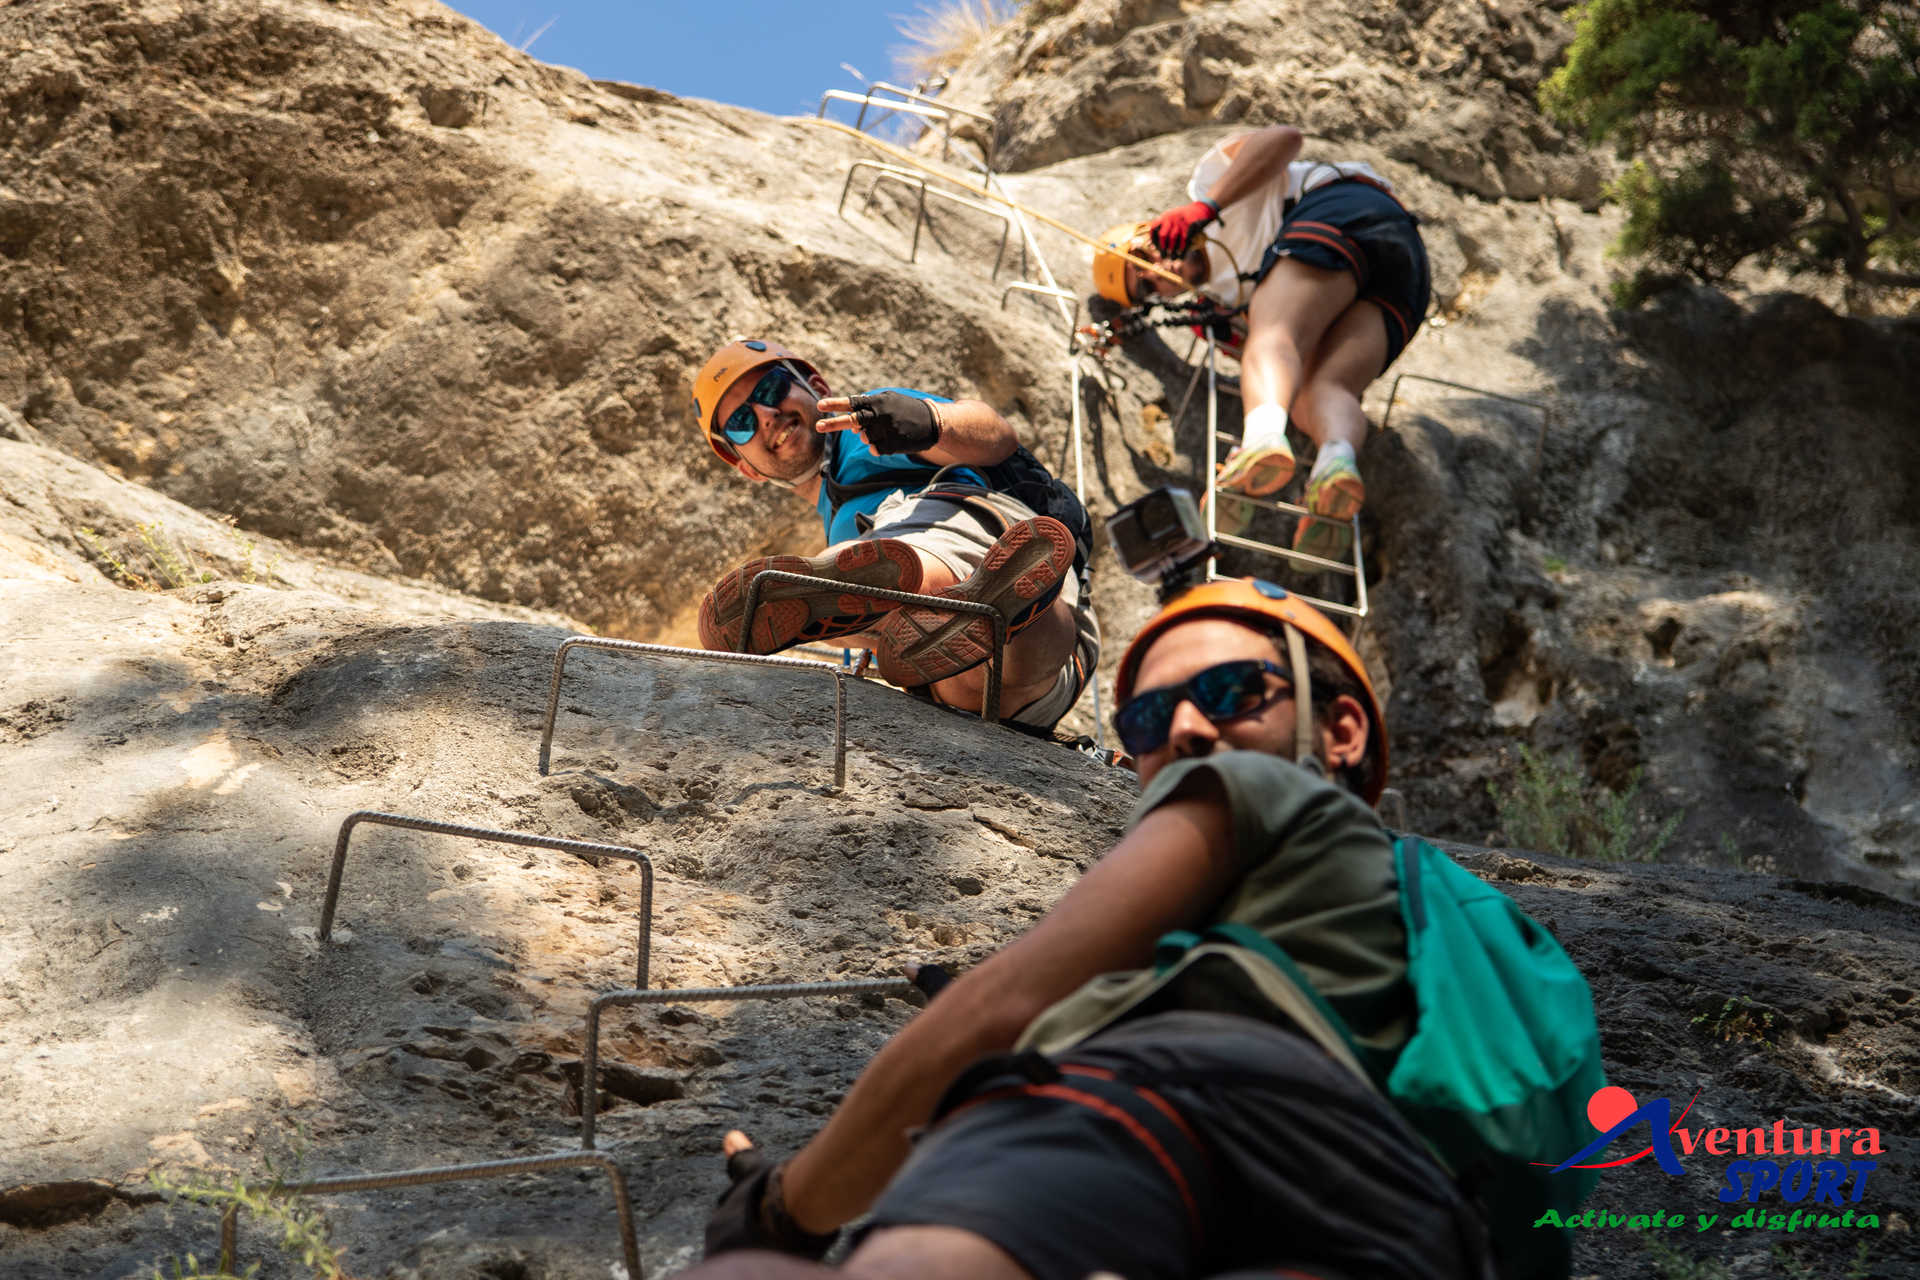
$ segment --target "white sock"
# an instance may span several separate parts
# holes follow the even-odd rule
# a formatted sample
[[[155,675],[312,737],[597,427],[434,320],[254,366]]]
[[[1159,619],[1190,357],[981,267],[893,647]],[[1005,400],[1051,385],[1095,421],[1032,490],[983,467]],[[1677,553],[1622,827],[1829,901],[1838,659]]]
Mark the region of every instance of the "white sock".
[[[1351,444],[1343,441],[1335,441],[1320,446],[1310,476],[1310,480],[1320,477],[1331,467],[1337,459],[1342,459],[1357,466],[1355,451]]]
[[[1287,409],[1276,404],[1265,404],[1257,406],[1246,413],[1243,426],[1242,447],[1248,449],[1275,447],[1286,448]]]

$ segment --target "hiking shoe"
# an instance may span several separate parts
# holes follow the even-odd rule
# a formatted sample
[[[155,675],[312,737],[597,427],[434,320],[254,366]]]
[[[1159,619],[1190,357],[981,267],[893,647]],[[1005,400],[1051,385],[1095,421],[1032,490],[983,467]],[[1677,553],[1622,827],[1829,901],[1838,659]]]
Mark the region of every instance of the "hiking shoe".
[[[1075,555],[1074,537],[1063,523],[1048,517],[1036,517],[1012,524],[988,551],[979,568],[965,580],[939,593],[942,597],[988,604],[1006,620],[1009,638],[1039,617],[1058,595]],[[979,615],[950,613],[907,604],[889,613],[878,629],[875,653],[881,676],[898,687],[916,687],[940,681],[984,663],[992,654],[993,628],[990,620]]]
[[[841,585],[834,587],[772,582],[764,585],[747,652],[764,655],[811,641],[823,641],[867,630],[899,606],[892,602],[860,595],[855,588],[863,586],[909,592],[919,591],[923,573],[918,555],[903,540],[882,538],[854,542],[814,557],[780,556],[752,559],[720,579],[702,600],[697,618],[702,647],[712,650],[739,651],[747,591],[756,574],[771,570],[829,579]]]
[[[1220,503],[1215,522],[1215,533],[1233,536],[1241,536],[1251,524],[1259,508],[1253,503],[1233,494],[1224,492],[1219,495]],[[1208,495],[1202,494],[1201,505],[1203,514],[1207,508]]]
[[[1237,446],[1221,465],[1216,482],[1217,488],[1259,496],[1271,495],[1283,489],[1292,478],[1295,468],[1295,458],[1288,443],[1282,438],[1278,443],[1251,448]]]
[[[1352,545],[1352,528],[1347,521],[1316,518],[1312,516],[1302,516],[1296,528],[1292,546],[1294,551],[1330,560],[1343,561],[1349,556]]]
[[[1318,474],[1309,479],[1304,505],[1315,515],[1330,517],[1324,520],[1303,517],[1296,528],[1293,544],[1294,550],[1328,559],[1345,560],[1352,547],[1351,519],[1363,506],[1365,495],[1364,485],[1353,461],[1343,456],[1334,460]]]

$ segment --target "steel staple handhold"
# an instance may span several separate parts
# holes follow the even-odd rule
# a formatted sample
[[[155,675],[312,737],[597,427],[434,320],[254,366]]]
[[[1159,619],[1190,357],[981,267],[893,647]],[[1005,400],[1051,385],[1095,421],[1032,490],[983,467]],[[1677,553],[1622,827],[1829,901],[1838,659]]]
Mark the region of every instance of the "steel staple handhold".
[[[642,873],[642,899],[639,914],[639,931],[636,985],[644,990],[649,977],[652,908],[654,885],[652,862],[646,854],[625,846],[498,830],[362,809],[347,816],[339,828],[318,930],[319,941],[329,942],[352,831],[362,823],[595,856],[611,857],[636,863]]]
[[[567,654],[574,648],[592,648],[618,652],[729,664],[758,665],[827,673],[835,682],[834,767],[833,791],[844,791],[846,772],[846,671],[841,665],[770,655],[758,655],[660,645],[587,636],[573,636],[563,642],[556,651],[539,755],[539,772],[547,774],[559,703],[559,697]]]

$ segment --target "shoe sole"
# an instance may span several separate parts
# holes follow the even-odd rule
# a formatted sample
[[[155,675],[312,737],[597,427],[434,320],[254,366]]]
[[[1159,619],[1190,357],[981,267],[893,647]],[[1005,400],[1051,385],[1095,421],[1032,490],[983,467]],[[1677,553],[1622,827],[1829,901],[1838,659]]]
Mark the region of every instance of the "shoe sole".
[[[1045,516],[1015,523],[989,550],[978,569],[964,581],[937,594],[945,598],[988,604],[1006,621],[1009,638],[1036,619],[1056,597],[1073,561],[1075,546],[1071,532],[1061,523]],[[906,604],[888,615],[877,631],[875,655],[881,676],[898,687],[916,687],[944,680],[986,662],[992,654],[994,629],[991,620],[978,615],[949,613]]]
[[[1259,508],[1230,491],[1219,491],[1220,505],[1214,521],[1217,533],[1232,536],[1242,535],[1251,524]],[[1202,495],[1202,509],[1204,513],[1207,506],[1206,496]]]
[[[1346,560],[1351,550],[1352,542],[1352,528],[1346,521],[1351,518],[1351,512],[1345,517],[1334,517],[1335,523],[1325,519],[1302,517],[1293,542],[1293,551],[1329,560]]]
[[[1292,478],[1295,470],[1295,458],[1291,454],[1276,450],[1264,450],[1258,460],[1241,463],[1237,460],[1223,467],[1216,483],[1216,488],[1244,493],[1253,496],[1268,496],[1285,488]],[[1269,477],[1255,484],[1255,478],[1263,475]]]
[[[738,652],[747,591],[755,576],[769,570],[835,580],[839,587],[827,587],[775,582],[763,586],[747,653],[766,654],[811,641],[823,641],[867,630],[898,607],[895,603],[859,594],[858,587],[914,592],[919,589],[923,575],[918,555],[907,544],[892,538],[860,541],[815,557],[781,556],[752,559],[722,578],[703,599],[697,619],[703,648]]]
[[[1363,507],[1365,498],[1364,484],[1358,474],[1348,473],[1339,476],[1308,494],[1307,508],[1317,514],[1343,519],[1348,519]]]

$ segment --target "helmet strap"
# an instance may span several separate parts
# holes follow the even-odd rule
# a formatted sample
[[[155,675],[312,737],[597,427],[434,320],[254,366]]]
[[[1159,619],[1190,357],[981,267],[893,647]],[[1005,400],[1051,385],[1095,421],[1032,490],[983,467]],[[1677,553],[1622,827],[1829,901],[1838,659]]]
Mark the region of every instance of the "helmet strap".
[[[1294,681],[1295,723],[1295,764],[1325,776],[1315,743],[1312,686],[1306,641],[1300,629],[1290,623],[1284,623],[1284,628]]]

